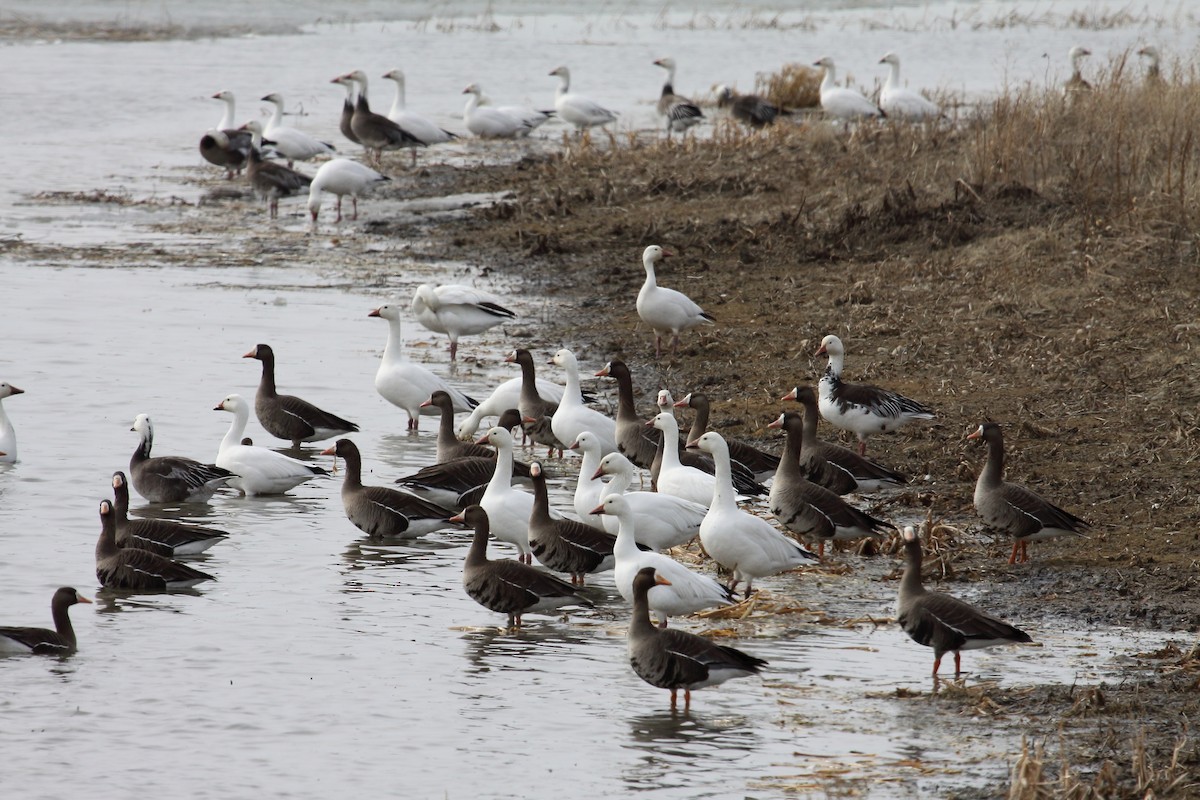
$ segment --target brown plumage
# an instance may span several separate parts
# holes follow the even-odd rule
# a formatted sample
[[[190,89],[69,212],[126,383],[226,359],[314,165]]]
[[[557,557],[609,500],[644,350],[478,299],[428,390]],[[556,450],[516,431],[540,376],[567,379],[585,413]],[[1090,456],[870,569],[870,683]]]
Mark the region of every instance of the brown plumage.
[[[275,358],[272,347],[265,344],[259,344],[242,357],[258,359],[262,364],[262,375],[255,399],[255,411],[260,423],[267,432],[280,439],[292,442],[293,447],[298,448],[302,442],[311,442],[359,431],[358,425],[325,411],[298,397],[278,394],[275,381]]]
[[[490,456],[465,456],[425,467],[413,474],[397,479],[396,483],[404,486],[446,507],[460,510],[467,506],[478,502],[477,496],[482,493],[495,471],[496,458],[494,450],[489,449]],[[510,431],[518,424],[520,415],[515,409],[508,409],[500,417],[496,425]],[[530,477],[530,464],[513,460],[513,481],[529,482]],[[483,444],[473,443],[482,448]]]
[[[551,517],[546,479],[539,464],[535,462],[530,466],[534,489],[534,498],[529,522],[528,541],[533,554],[541,564],[555,571],[570,574],[572,584],[584,585],[586,574],[611,570],[615,563],[614,548],[617,537],[605,531],[575,520]]]
[[[794,400],[804,406],[800,456],[801,471],[809,480],[839,494],[846,494],[855,491],[874,491],[882,488],[898,486],[908,482],[905,476],[840,445],[819,440],[817,434],[819,415],[817,393],[810,387],[795,387],[783,400]]]
[[[346,91],[339,123],[339,128],[344,137],[356,144],[362,144],[354,132],[351,124],[355,106],[354,99],[355,83],[347,76],[343,75],[331,80],[331,83],[342,85]]]
[[[95,550],[97,580],[107,588],[138,590],[173,590],[190,588],[205,580],[212,580],[213,576],[149,551],[128,547],[121,547],[116,540],[116,514],[110,501],[105,500],[100,503],[101,532]]]
[[[554,435],[550,422],[558,408],[558,404],[541,397],[537,389],[535,367],[532,355],[527,349],[518,348],[513,350],[504,360],[509,363],[516,363],[521,367],[522,377],[518,408],[522,417],[522,428],[524,433],[530,440],[548,447],[547,457],[551,457],[556,449],[560,459],[567,444],[563,443]]]
[[[668,579],[657,577],[653,567],[644,567],[633,579],[633,612],[627,636],[630,664],[636,674],[652,686],[671,690],[671,710],[676,708],[678,689],[685,691],[685,711],[690,709],[691,690],[720,684],[729,679],[757,674],[768,663],[731,647],[719,645],[708,639],[676,628],[659,628],[651,622],[648,596],[650,589],[659,584],[670,585]]]
[[[1003,481],[1004,467],[1004,446],[1000,425],[988,421],[968,435],[967,439],[980,439],[988,444],[988,457],[977,481],[974,494],[974,504],[977,512],[987,525],[1013,537],[1014,541],[1009,563],[1022,562],[1028,561],[1027,543],[1069,535],[1083,536],[1090,525],[1082,519],[1051,503],[1025,487]]]
[[[493,611],[508,614],[508,628],[520,628],[523,615],[527,613],[543,613],[569,605],[584,605],[592,608],[594,604],[566,582],[537,568],[509,559],[488,560],[487,548],[490,529],[487,512],[479,505],[472,505],[449,521],[468,524],[474,529],[473,542],[464,563],[463,584],[465,592],[479,604]]]
[[[440,414],[440,421],[437,439],[436,459],[439,464],[446,463],[461,458],[474,457],[495,458],[495,451],[490,447],[458,439],[455,433],[453,400],[448,393],[442,390],[436,390],[429,399],[422,403],[421,407],[438,407]],[[514,408],[503,413],[496,425],[510,429],[521,423],[520,414]]]
[[[256,194],[268,202],[269,216],[272,220],[278,217],[279,198],[293,196],[307,191],[311,183],[311,177],[275,162],[264,159],[256,148],[252,147],[248,161],[247,176]]]
[[[221,130],[214,129],[204,133],[199,142],[199,152],[206,161],[227,170],[227,179],[232,177],[246,167],[252,147],[252,138],[249,132],[235,129]]]
[[[771,476],[777,468],[780,460],[779,456],[768,453],[741,441],[724,437],[732,460],[743,467],[757,480],[761,481]],[[674,404],[675,407],[690,407],[696,412],[687,441],[696,441],[709,430],[710,405],[707,397],[699,393],[690,393],[682,399]]]
[[[128,518],[129,488],[125,474],[119,471],[113,473],[112,480],[115,504],[116,541],[122,547],[131,547],[149,551],[165,557],[199,554],[215,544],[228,537],[228,533],[218,529],[196,525],[187,525],[167,519],[132,519]]]
[[[444,527],[450,511],[421,497],[386,487],[364,486],[361,479],[362,469],[361,454],[353,441],[342,438],[321,454],[339,456],[345,461],[345,475],[340,493],[347,518],[372,539],[393,538],[414,538]]]
[[[0,626],[0,654],[12,654],[27,653],[64,656],[74,653],[77,648],[77,641],[69,615],[69,607],[77,603],[93,603],[90,599],[79,594],[73,587],[60,587],[53,596],[51,606],[55,630],[35,627]]]
[[[343,77],[356,82],[358,89],[358,95],[350,121],[350,126],[359,143],[368,151],[368,156],[373,157],[373,162],[378,165],[381,160],[382,151],[402,148],[425,147],[425,143],[385,116],[377,114],[371,111],[367,97],[368,85],[366,74],[360,70],[356,70]]]
[[[152,422],[146,414],[139,414],[130,430],[137,431],[142,436],[130,460],[130,477],[134,488],[148,501],[154,503],[204,502],[210,498],[216,490],[235,477],[233,473],[214,464],[204,464],[192,459],[178,456],[151,456],[154,435]]]
[[[926,590],[923,586],[921,573],[922,557],[921,544],[912,527],[908,526],[902,531],[907,560],[898,593],[898,622],[908,635],[917,643],[934,649],[933,675],[935,691],[938,685],[938,672],[942,656],[948,652],[954,652],[956,678],[961,672],[961,650],[977,649],[1011,643],[1027,643],[1033,641],[1027,633],[950,595]]]
[[[752,94],[747,95],[737,94],[731,87],[721,86],[717,93],[718,108],[727,109],[734,119],[752,128],[759,129],[772,124],[781,116],[791,115],[791,111],[775,105],[760,96]]]
[[[615,417],[616,424],[615,428],[618,451],[636,465],[648,469],[652,467],[662,435],[657,429],[647,428],[643,419],[638,415],[635,404],[633,383],[631,373],[626,363],[619,359],[613,359],[594,375],[598,377],[611,377],[617,381],[618,389],[618,405]]]

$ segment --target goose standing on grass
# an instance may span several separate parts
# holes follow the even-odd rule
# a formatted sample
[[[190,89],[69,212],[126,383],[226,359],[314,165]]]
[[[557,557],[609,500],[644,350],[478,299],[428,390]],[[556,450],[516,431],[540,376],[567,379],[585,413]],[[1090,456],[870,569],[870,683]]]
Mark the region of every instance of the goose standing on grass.
[[[504,359],[506,363],[517,363],[521,369],[521,387],[518,406],[522,419],[522,429],[530,441],[545,445],[548,449],[547,458],[557,449],[560,459],[566,446],[553,432],[552,421],[559,405],[543,398],[537,388],[534,359],[531,353],[522,347],[512,350]]]
[[[362,461],[360,452],[352,440],[342,438],[321,454],[339,457],[345,460],[345,475],[340,493],[345,513],[349,520],[372,539],[395,538],[414,538],[445,527],[450,511],[415,495],[380,486],[365,486],[362,482]]]
[[[729,589],[734,592],[739,582],[745,581],[745,596],[750,597],[753,579],[775,575],[793,569],[818,558],[765,520],[738,507],[732,483],[728,447],[721,435],[710,431],[689,445],[711,454],[717,466],[716,484],[709,511],[700,527],[699,535],[705,550],[712,558],[732,573]]]
[[[176,561],[146,550],[129,547],[121,547],[116,540],[116,527],[115,512],[110,501],[104,500],[100,504],[101,533],[95,549],[96,575],[102,586],[113,589],[140,590],[178,590],[191,588],[206,580],[214,580],[213,576]]]
[[[396,93],[388,118],[419,140],[424,146],[445,143],[457,138],[455,134],[441,128],[429,118],[406,109],[406,82],[404,73],[398,69],[392,69],[381,77],[396,82]],[[416,147],[411,149],[412,166],[416,166]]]
[[[270,219],[276,219],[278,215],[278,205],[281,198],[295,196],[309,189],[312,179],[308,176],[280,164],[264,159],[261,154],[262,130],[261,124],[256,120],[251,120],[242,127],[251,132],[253,139],[247,170],[247,176],[254,191],[259,197],[267,201]]]
[[[1163,82],[1160,65],[1161,57],[1159,50],[1154,46],[1145,46],[1137,51],[1137,55],[1148,60],[1145,78],[1147,84],[1154,85],[1162,85]]]
[[[483,94],[479,84],[471,83],[461,93],[470,95],[464,107],[463,118],[464,124],[473,135],[481,139],[514,139],[526,137],[541,123],[533,124],[529,119],[506,112],[498,108],[483,105]]]
[[[826,335],[815,355],[828,355],[828,365],[819,383],[819,409],[823,417],[834,426],[855,433],[859,442],[859,454],[865,456],[867,438],[872,434],[894,431],[916,420],[933,420],[936,414],[923,404],[894,392],[871,385],[842,382],[841,378],[845,351],[842,341],[835,335]]]
[[[934,649],[933,680],[936,693],[939,681],[938,672],[943,654],[954,652],[956,679],[961,673],[961,650],[978,649],[1012,643],[1028,643],[1033,640],[1027,633],[950,595],[926,590],[923,586],[921,571],[922,561],[921,543],[912,526],[906,526],[902,533],[907,560],[898,590],[897,621],[914,642]]]
[[[613,359],[595,373],[595,377],[611,377],[617,381],[618,389],[618,404],[615,423],[615,430],[618,450],[636,465],[648,469],[652,466],[657,452],[660,435],[656,430],[647,429],[644,421],[636,410],[631,372],[625,362],[619,359]]]
[[[522,377],[516,377],[500,383],[458,426],[457,433],[460,438],[471,437],[477,432],[483,419],[487,417],[501,415],[505,410],[519,407],[522,384]],[[539,395],[546,401],[556,404],[561,401],[565,387],[537,377],[535,384]]]
[[[309,187],[308,207],[313,228],[316,229],[323,193],[330,193],[336,196],[336,222],[342,222],[342,198],[347,195],[352,197],[353,211],[351,219],[356,221],[358,217],[357,203],[359,198],[371,193],[375,187],[392,179],[371,168],[347,158],[335,158],[322,165],[313,177]]]
[[[1091,51],[1081,46],[1075,46],[1070,49],[1069,54],[1072,70],[1072,74],[1066,83],[1064,89],[1068,97],[1074,97],[1091,92],[1093,87],[1082,75],[1082,60],[1091,55]]]
[[[358,92],[354,110],[350,122],[353,133],[368,153],[368,160],[378,165],[381,161],[383,151],[405,148],[425,147],[424,143],[401,126],[386,117],[371,111],[368,99],[368,78],[362,70],[356,70],[341,76],[354,82],[357,86]]]
[[[408,415],[407,431],[418,431],[420,414],[435,415],[441,412],[435,407],[425,405],[425,401],[436,391],[446,392],[453,401],[453,409],[457,412],[467,412],[479,404],[474,399],[453,388],[444,380],[423,366],[407,361],[404,356],[401,315],[400,306],[385,304],[369,312],[367,316],[385,319],[389,325],[388,339],[375,379],[376,390],[387,401],[406,411]]]
[[[623,496],[636,522],[634,529],[637,542],[656,551],[661,551],[685,544],[695,538],[708,510],[707,506],[664,493],[639,491],[627,492],[635,475],[635,465],[619,453],[611,453],[601,459],[593,477],[598,480],[602,475],[611,475],[610,479],[603,487],[598,505],[611,496]],[[611,515],[601,516],[606,530],[614,534],[618,532],[619,521]]]
[[[804,406],[802,434],[799,457],[800,472],[810,481],[841,495],[856,491],[868,492],[901,486],[908,481],[902,474],[861,456],[854,451],[836,444],[820,441],[817,437],[819,412],[816,392],[809,386],[793,388],[782,400],[799,402]]]
[[[570,605],[595,606],[592,602],[578,592],[574,586],[544,571],[510,559],[488,560],[487,553],[490,524],[488,512],[480,505],[472,505],[448,521],[470,525],[474,531],[472,543],[464,563],[463,586],[467,594],[479,604],[490,610],[508,615],[508,629],[520,629],[522,622],[522,616],[527,613],[545,613]]]
[[[473,287],[455,284],[442,285],[435,287],[429,284],[422,284],[415,289],[411,310],[418,322],[432,332],[445,334],[449,337],[451,361],[456,361],[459,337],[481,334],[495,326],[516,319],[516,314],[503,306],[496,295]]]
[[[633,583],[633,613],[627,635],[630,664],[635,673],[650,685],[671,690],[671,710],[676,710],[678,689],[684,689],[685,711],[690,710],[690,698],[692,690],[718,685],[730,679],[755,675],[769,663],[728,646],[719,645],[704,637],[677,629],[660,629],[651,624],[649,593],[657,587],[670,587],[672,582],[648,566],[638,572]]]
[[[25,391],[7,382],[0,382],[0,463],[15,463],[17,459],[17,443],[15,430],[4,409],[3,400],[11,396],[23,394]]]
[[[567,349],[561,349],[551,358],[551,363],[560,366],[566,373],[566,386],[563,397],[551,421],[553,433],[561,442],[573,442],[583,431],[590,431],[600,442],[602,455],[617,451],[615,421],[611,418],[584,405],[578,374],[578,363],[573,353]]]
[[[212,95],[213,99],[221,100],[225,105],[225,110],[218,125],[204,134],[199,142],[199,149],[202,156],[211,163],[227,169],[227,178],[231,178],[245,167],[249,159],[252,138],[248,131],[239,130],[235,122],[236,99],[233,93],[227,90],[223,90]]]
[[[996,422],[986,422],[966,437],[986,442],[988,449],[987,460],[979,475],[974,492],[974,507],[987,526],[998,530],[1014,538],[1009,564],[1017,563],[1018,559],[1022,564],[1028,560],[1027,545],[1029,541],[1038,541],[1070,535],[1083,536],[1090,525],[1082,519],[1053,504],[1027,488],[1003,481],[1005,452],[1001,428]]]
[[[833,58],[824,57],[814,63],[814,66],[823,67],[825,71],[820,87],[820,106],[826,114],[837,119],[850,120],[886,116],[881,109],[856,90],[835,86],[836,70]]]
[[[125,474],[119,471],[112,474],[112,479],[117,543],[121,546],[147,550],[163,556],[170,557],[199,554],[228,537],[226,532],[218,529],[196,525],[187,525],[168,519],[132,519],[128,518],[129,490]]]
[[[613,494],[607,497],[591,513],[619,522],[615,550],[614,580],[617,590],[626,601],[632,603],[635,597],[634,580],[640,570],[648,568],[656,570],[671,581],[670,585],[650,590],[649,607],[658,618],[660,627],[666,627],[669,617],[689,614],[708,609],[732,604],[734,599],[730,591],[712,578],[694,571],[664,554],[651,550],[642,550],[638,548],[637,529],[639,519],[625,496]]]
[[[153,424],[145,413],[136,416],[131,430],[139,433],[140,441],[130,460],[130,475],[134,489],[151,503],[207,502],[215,492],[233,478],[234,474],[214,464],[203,464],[192,459],[175,456],[150,457],[154,437]]]
[[[725,439],[732,461],[746,468],[756,481],[763,481],[773,475],[779,464],[780,458],[741,441],[730,439]],[[708,399],[705,395],[698,393],[690,393],[682,399],[674,403],[674,407],[681,408],[691,407],[696,413],[687,441],[696,441],[709,429],[710,407]]]
[[[275,357],[272,348],[266,344],[259,344],[242,357],[258,359],[262,364],[262,373],[255,400],[255,411],[261,425],[269,433],[277,438],[291,442],[293,447],[298,449],[301,443],[317,441],[359,431],[358,425],[318,408],[309,402],[294,396],[277,394],[275,378]]]
[[[637,296],[636,307],[640,319],[655,332],[656,358],[661,357],[662,337],[669,332],[672,336],[672,358],[678,353],[679,333],[702,324],[715,323],[715,318],[684,294],[676,290],[659,287],[656,281],[655,265],[660,259],[672,256],[670,252],[657,245],[650,245],[643,251],[643,265],[647,276]]]
[[[263,131],[263,136],[273,142],[277,153],[287,159],[289,168],[298,160],[308,160],[321,155],[331,155],[336,151],[332,144],[318,140],[314,137],[294,127],[284,125],[282,120],[284,103],[283,97],[277,93],[271,93],[261,98],[262,102],[271,103],[274,108],[273,113]]]
[[[657,113],[666,120],[666,130],[668,140],[673,132],[685,133],[688,129],[704,120],[704,116],[700,108],[692,101],[687,98],[675,94],[673,85],[675,80],[676,63],[673,58],[665,57],[652,62],[667,71],[668,76],[662,88],[661,94],[656,106]]]
[[[216,465],[235,473],[236,477],[230,480],[228,485],[247,495],[282,494],[317,475],[329,474],[322,468],[313,466],[266,448],[243,445],[241,441],[249,416],[250,406],[244,398],[236,393],[228,396],[217,405],[214,410],[231,412],[235,418],[220,445]]]
[[[890,52],[881,58],[880,63],[889,65],[889,75],[880,93],[880,107],[889,117],[916,120],[935,118],[941,113],[939,107],[920,94],[903,86],[900,79],[900,59],[895,53]]]
[[[791,115],[791,110],[784,109],[755,94],[739,94],[726,85],[719,85],[716,90],[718,109],[726,110],[735,120],[754,129],[760,129],[772,124],[781,116]]]
[[[587,574],[612,570],[615,564],[614,547],[617,539],[606,531],[576,520],[552,517],[545,476],[539,463],[535,462],[530,465],[534,489],[534,499],[528,524],[528,538],[531,551],[541,564],[554,571],[569,573],[572,584],[584,585]]]
[[[600,466],[603,456],[599,439],[590,432],[586,431],[579,434],[568,448],[582,454],[579,476],[573,496],[573,507],[576,514],[582,522],[600,530],[608,530],[601,518],[591,513],[601,500],[605,485],[601,477]],[[608,531],[615,534],[615,530]]]
[[[823,558],[825,541],[852,540],[866,538],[883,538],[888,530],[894,530],[894,526],[871,516],[849,505],[838,494],[805,478],[800,462],[804,423],[800,415],[794,412],[786,412],[767,427],[782,428],[786,434],[784,454],[771,486],[768,502],[770,512],[783,527],[807,539],[818,541],[818,557]]]
[[[512,485],[513,467],[513,439],[510,432],[499,427],[493,427],[477,441],[480,445],[486,443],[495,448],[497,455],[492,476],[479,502],[488,515],[493,536],[518,548],[520,561],[531,564],[532,558],[528,534],[534,499],[533,494],[515,489]]]
[[[361,144],[360,140],[353,130],[352,125],[352,120],[355,108],[355,82],[346,75],[335,77],[329,82],[341,85],[346,91],[339,123],[339,128],[344,137],[356,144]]]
[[[570,91],[570,72],[566,66],[559,66],[548,74],[557,77],[561,80],[555,96],[555,106],[558,117],[569,124],[574,125],[580,134],[587,128],[604,125],[616,121],[617,117],[616,113],[601,106],[589,98]]]
[[[0,655],[30,654],[64,656],[77,651],[77,640],[69,615],[69,608],[77,603],[92,604],[91,600],[70,587],[60,587],[53,596],[51,606],[54,631],[45,628],[5,626],[0,627]]]

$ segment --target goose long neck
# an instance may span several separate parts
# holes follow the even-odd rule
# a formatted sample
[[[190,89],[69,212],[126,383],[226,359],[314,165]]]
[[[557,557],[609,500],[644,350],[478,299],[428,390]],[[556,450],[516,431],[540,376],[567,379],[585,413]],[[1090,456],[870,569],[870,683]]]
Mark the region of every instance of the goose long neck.
[[[225,106],[225,111],[217,129],[223,131],[235,128],[235,99],[231,98],[221,98]]]
[[[617,368],[612,373],[618,384],[618,401],[617,418],[623,421],[631,421],[639,419],[636,412],[632,379],[627,369]]]
[[[403,81],[393,78],[396,84],[396,92],[390,112],[389,116],[396,116],[405,109],[405,87]]]
[[[487,555],[487,549],[490,530],[489,522],[485,520],[480,520],[475,523],[473,540],[465,561],[465,566],[479,566],[488,562]]]
[[[643,637],[655,635],[657,630],[650,619],[649,588],[637,582],[635,577],[635,585],[632,606],[632,614],[629,631],[630,635]]]
[[[478,93],[469,93],[464,109],[464,120],[472,116],[478,107],[479,103],[479,97]]]
[[[627,470],[618,470],[613,472],[609,481],[605,486],[606,487],[602,494],[602,498],[612,495],[621,495],[625,494],[632,482],[633,474]]]
[[[732,482],[732,471],[728,450],[725,449],[711,454],[716,467],[715,475],[716,479],[712,507],[736,508],[736,496]]]
[[[264,356],[260,359],[262,363],[262,372],[260,381],[259,392],[265,397],[273,397],[277,396],[275,377],[275,366],[273,354],[269,354]]]
[[[801,440],[792,427],[785,427],[785,436],[783,453],[776,471],[776,482],[781,478],[787,479],[798,478],[801,474],[799,460],[802,449]]]
[[[892,88],[900,88],[900,67],[898,63],[890,63],[889,76],[887,82],[888,86]]]
[[[618,530],[613,550],[615,557],[623,560],[637,557],[636,531],[633,513],[630,509],[626,508],[617,514],[618,524]]]
[[[97,542],[95,554],[98,561],[115,555],[120,549],[116,541],[116,527],[113,512],[101,518],[102,527],[100,536]]]
[[[348,488],[355,489],[362,487],[361,472],[361,465],[362,461],[360,452],[355,448],[351,448],[341,455],[345,462],[345,474],[343,486],[343,490]]]
[[[828,355],[828,362],[825,374],[831,377],[839,381],[843,370],[844,354],[830,352]]]
[[[986,486],[999,486],[1003,478],[1005,455],[1003,440],[998,437],[992,437],[987,440],[988,455],[978,480],[979,485]]]
[[[662,430],[662,436],[660,446],[662,454],[662,466],[668,468],[675,468],[681,466],[678,450],[678,427],[674,424],[667,424]]]
[[[904,542],[907,558],[903,574],[900,583],[899,592],[902,599],[914,595],[920,594],[924,591],[921,578],[922,560],[921,544],[919,538]]]
[[[816,403],[812,402],[805,402],[800,445],[798,451],[816,447],[818,443],[817,435],[818,419],[819,411]]]
[[[521,369],[521,385],[519,399],[522,405],[529,406],[535,404],[540,397],[537,390],[535,366],[531,358],[523,358],[518,361]]]
[[[282,126],[282,119],[283,109],[282,102],[275,100],[277,101],[272,101],[273,109],[274,109],[270,120],[267,127],[268,130]]]
[[[121,485],[113,487],[114,495],[114,510],[117,527],[122,527],[128,523],[129,493],[129,489],[127,483],[122,483]]]
[[[513,448],[511,442],[502,442],[496,445],[496,464],[492,479],[489,483],[491,487],[506,489],[511,488],[513,464]]]
[[[248,420],[248,409],[243,406],[239,406],[233,413],[233,420],[228,431],[222,441],[220,447],[220,451],[223,451],[230,447],[239,446]]]
[[[599,449],[595,447],[590,447],[583,450],[583,456],[580,470],[579,485],[589,485],[600,479],[594,479],[592,478],[599,466],[601,455]]]
[[[534,495],[532,507],[531,521],[536,521],[542,523],[550,522],[548,491],[545,476],[540,473],[532,479],[534,491]]]
[[[836,76],[835,72],[835,68],[832,64],[828,66],[824,67],[824,74],[820,86],[820,91],[826,91],[835,87]]]
[[[57,633],[63,638],[68,641],[71,646],[75,647],[77,643],[76,636],[69,615],[69,604],[64,603],[54,602],[52,605],[52,616]]]
[[[153,433],[152,429],[148,425],[145,429],[139,432],[140,440],[134,454],[135,461],[144,461],[150,457],[153,441]],[[3,412],[0,408],[0,427],[2,427]]]
[[[695,415],[688,437],[689,441],[695,441],[707,431],[710,412],[709,405],[706,398],[696,397],[692,402],[691,407],[695,410]]]
[[[653,259],[649,257],[645,257],[643,262],[646,274],[645,286],[650,287],[656,287],[655,263]]]
[[[559,74],[560,84],[556,92],[556,96],[559,97],[563,96],[569,93],[570,85],[570,79],[568,74]]]
[[[388,337],[383,356],[383,362],[390,364],[403,362],[404,346],[402,331],[402,321],[398,318],[394,319],[388,319],[389,327]]]
[[[582,403],[582,396],[577,366],[575,363],[568,361],[565,366],[566,377],[565,384],[565,391],[562,400],[567,401]]]
[[[457,439],[454,429],[454,414],[452,405],[443,405],[440,408],[440,419],[437,440],[437,446],[440,451],[452,447],[457,443]],[[439,454],[439,461],[442,460]]]

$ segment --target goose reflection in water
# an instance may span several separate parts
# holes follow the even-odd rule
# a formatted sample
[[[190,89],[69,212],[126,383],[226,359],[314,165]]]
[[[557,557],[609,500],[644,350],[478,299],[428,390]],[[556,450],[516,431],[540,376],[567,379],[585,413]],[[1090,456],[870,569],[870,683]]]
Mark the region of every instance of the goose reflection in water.
[[[702,713],[663,710],[658,712],[633,716],[629,718],[630,737],[623,747],[638,754],[637,760],[625,767],[622,773],[623,782],[631,790],[697,787],[693,776],[720,771],[720,761],[734,762],[753,754],[763,743],[755,728],[761,721],[738,715],[712,716]],[[688,794],[689,798],[706,796],[701,794]]]

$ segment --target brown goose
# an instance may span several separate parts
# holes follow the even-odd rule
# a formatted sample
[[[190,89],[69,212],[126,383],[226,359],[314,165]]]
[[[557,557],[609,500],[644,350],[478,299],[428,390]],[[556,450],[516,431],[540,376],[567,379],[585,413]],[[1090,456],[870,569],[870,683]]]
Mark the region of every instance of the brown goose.
[[[53,596],[51,606],[55,630],[33,627],[0,626],[0,655],[32,654],[47,655],[69,655],[77,650],[77,640],[69,616],[69,607],[77,603],[92,604],[90,599],[80,594],[74,588],[60,587]]]
[[[552,430],[551,423],[553,416],[558,409],[558,403],[547,400],[538,393],[534,361],[531,353],[525,349],[519,348],[514,350],[504,359],[508,363],[518,363],[522,372],[521,387],[519,397],[518,408],[522,416],[522,427],[526,436],[533,441],[548,447],[547,457],[551,457],[556,449],[560,459],[567,444],[561,442]]]
[[[496,454],[493,448],[458,439],[455,433],[454,420],[454,401],[446,391],[436,390],[420,407],[437,407],[440,412],[440,423],[438,432],[436,458],[440,465],[460,458],[479,457],[494,459]],[[520,415],[516,409],[509,409],[503,413],[496,425],[510,430],[521,422]]]
[[[247,177],[255,193],[262,199],[268,201],[269,219],[277,219],[280,198],[289,197],[308,192],[312,178],[286,166],[263,158],[257,145],[251,147],[247,170]],[[255,119],[242,126],[253,134],[256,139],[261,139],[262,125]]]
[[[521,617],[527,613],[544,613],[568,605],[595,606],[592,602],[578,593],[572,585],[537,568],[509,559],[488,560],[487,550],[490,527],[487,513],[480,505],[472,505],[448,521],[466,524],[474,528],[474,538],[464,564],[463,585],[467,594],[479,604],[493,611],[508,614],[508,628],[521,628]]]
[[[1081,46],[1073,46],[1068,53],[1072,68],[1072,74],[1065,84],[1064,90],[1069,99],[1084,96],[1093,91],[1093,87],[1082,75],[1082,67],[1081,63],[1084,58],[1091,55],[1091,51]]]
[[[667,136],[668,140],[673,132],[684,133],[691,127],[703,121],[704,115],[700,108],[688,98],[676,95],[673,88],[676,66],[674,58],[660,58],[652,63],[668,71],[668,76],[663,86],[656,108],[659,115],[665,118]]]
[[[598,377],[611,377],[617,381],[618,389],[618,406],[615,418],[617,446],[619,452],[636,465],[648,469],[652,467],[658,450],[658,444],[661,439],[661,432],[656,429],[648,428],[636,410],[631,372],[625,362],[619,359],[613,359],[594,374]]]
[[[1085,536],[1084,531],[1090,527],[1089,523],[1051,503],[1027,488],[1004,481],[1004,445],[1000,426],[993,422],[986,422],[969,435],[967,439],[980,439],[988,444],[988,457],[977,481],[974,496],[974,506],[986,525],[1015,537],[1009,563],[1014,564],[1019,560],[1022,564],[1028,560],[1027,543],[1069,535]]]
[[[116,527],[115,512],[109,500],[103,500],[100,505],[101,532],[95,550],[97,580],[107,588],[135,590],[174,590],[190,588],[205,580],[212,580],[213,576],[150,551],[120,546],[116,539]]]
[[[215,492],[235,476],[232,472],[212,464],[203,464],[192,459],[175,456],[150,457],[154,437],[153,425],[147,414],[138,414],[131,429],[140,434],[140,441],[130,460],[130,476],[134,488],[148,501],[154,503],[206,502]]]
[[[299,448],[301,442],[311,442],[359,431],[358,425],[318,408],[310,403],[295,396],[277,394],[275,380],[275,358],[272,347],[265,344],[260,344],[242,357],[256,359],[262,361],[262,374],[255,400],[255,411],[260,423],[267,432],[280,439],[292,442],[293,447]]]
[[[213,528],[196,525],[186,525],[167,519],[128,519],[129,489],[125,474],[117,470],[112,476],[115,504],[116,539],[119,546],[145,550],[167,557],[199,554],[229,536],[226,532]]]
[[[786,434],[784,453],[772,483],[769,498],[769,509],[781,525],[793,532],[818,542],[818,556],[823,557],[824,543],[831,540],[851,540],[869,537],[882,538],[886,531],[896,529],[891,524],[875,518],[849,505],[837,494],[806,479],[801,470],[799,461],[803,422],[799,414],[788,411],[770,424],[769,428],[783,428]]]
[[[204,133],[199,142],[199,152],[205,160],[217,166],[225,168],[229,179],[246,167],[251,148],[251,137],[249,133],[235,129],[227,130],[214,129]]]
[[[342,501],[347,518],[372,539],[393,538],[414,538],[444,527],[450,511],[421,497],[385,487],[362,485],[362,461],[360,451],[351,440],[342,438],[321,454],[339,456],[345,460],[345,475],[341,492]]]
[[[819,440],[816,434],[819,416],[817,394],[811,387],[796,387],[781,400],[793,400],[804,405],[803,427],[800,456],[801,470],[809,480],[839,494],[845,494],[855,491],[867,492],[902,485],[907,482],[907,477],[840,445]]]
[[[345,75],[341,75],[329,81],[343,86],[346,91],[339,123],[339,128],[344,137],[356,144],[362,143],[354,132],[351,124],[355,106],[354,100],[355,82]]]
[[[756,481],[765,480],[773,474],[778,466],[780,458],[743,442],[727,438],[725,440],[732,460],[746,468]],[[678,408],[691,407],[696,413],[690,432],[687,438],[689,442],[698,440],[709,429],[710,406],[707,396],[697,393],[690,393],[673,405]]]
[[[633,581],[633,611],[627,637],[630,663],[635,673],[652,686],[671,690],[671,709],[676,709],[678,689],[685,691],[685,711],[690,709],[691,690],[717,685],[731,679],[757,674],[768,663],[731,647],[719,645],[708,639],[676,628],[660,628],[651,623],[648,594],[655,585],[671,585],[667,578],[657,577],[653,566],[639,570]]]
[[[534,498],[529,521],[528,538],[530,549],[540,563],[552,570],[570,574],[572,584],[584,585],[586,574],[612,570],[615,564],[614,548],[617,537],[604,531],[575,520],[551,517],[546,480],[539,463],[534,462],[530,467],[534,490]]]
[[[912,527],[907,525],[902,532],[907,560],[898,593],[898,623],[917,644],[934,648],[935,656],[933,672],[935,692],[938,685],[938,672],[943,654],[954,651],[956,678],[961,672],[961,650],[978,649],[1010,643],[1027,643],[1033,641],[1027,633],[982,611],[963,601],[944,593],[928,591],[923,587],[921,573],[922,555],[921,544]]]
[[[775,105],[760,96],[752,94],[747,95],[739,94],[729,87],[723,85],[717,88],[717,104],[719,109],[727,109],[734,119],[754,129],[759,129],[771,125],[781,116],[791,115],[791,111]]]
[[[377,165],[381,162],[382,151],[404,148],[426,147],[425,143],[402,127],[385,116],[371,112],[367,96],[368,90],[368,78],[362,70],[356,70],[343,76],[357,84],[358,95],[350,122],[351,129],[361,145],[367,150],[368,158]]]

